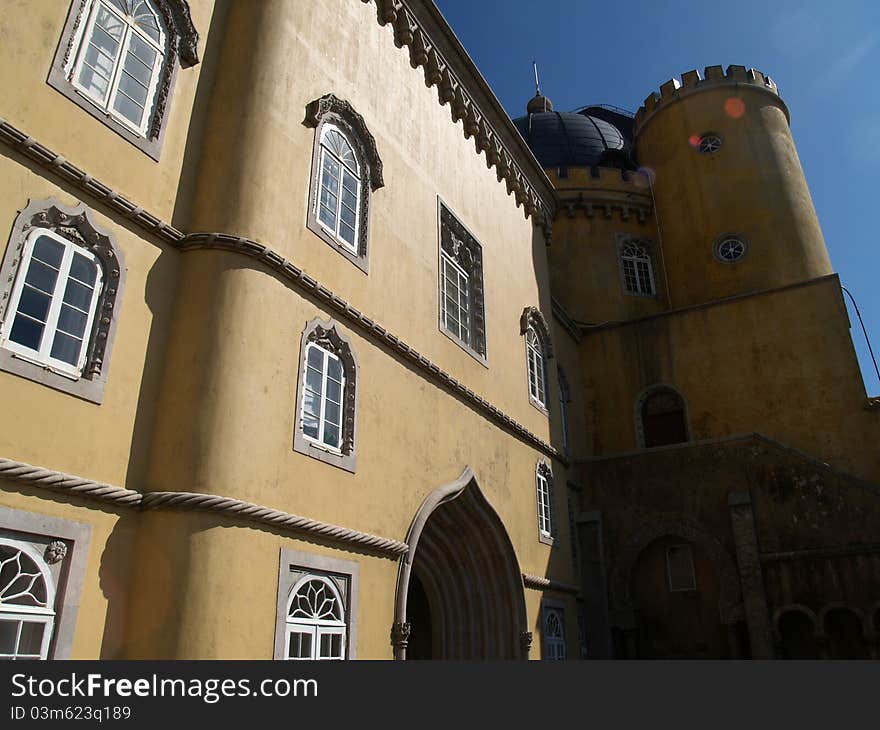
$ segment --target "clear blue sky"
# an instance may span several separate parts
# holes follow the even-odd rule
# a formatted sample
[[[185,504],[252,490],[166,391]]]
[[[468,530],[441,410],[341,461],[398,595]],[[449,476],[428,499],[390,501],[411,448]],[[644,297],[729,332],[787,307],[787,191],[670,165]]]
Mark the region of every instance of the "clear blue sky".
[[[737,64],[762,70],[776,81],[792,115],[792,130],[835,271],[855,297],[872,340],[875,355],[880,357],[880,229],[878,225],[880,168],[880,0],[763,0],[742,0],[732,3],[645,1],[616,2],[588,0],[434,0],[511,116],[521,116],[535,89],[531,61],[538,61],[542,92],[552,99],[556,110],[570,110],[592,103],[608,103],[635,111],[649,93],[666,80],[688,70],[713,65]],[[856,315],[847,299],[854,340],[869,396],[880,394],[880,389]]]

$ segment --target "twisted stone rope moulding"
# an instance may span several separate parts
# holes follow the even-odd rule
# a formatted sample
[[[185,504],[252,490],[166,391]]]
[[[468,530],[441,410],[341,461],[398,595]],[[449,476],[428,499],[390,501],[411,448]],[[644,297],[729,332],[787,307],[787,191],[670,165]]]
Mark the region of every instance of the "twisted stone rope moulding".
[[[193,233],[188,236],[82,170],[0,117],[0,140],[34,160],[43,168],[71,182],[74,186],[101,201],[148,233],[158,237],[181,251],[205,248],[219,248],[242,254],[259,261],[305,292],[320,299],[376,342],[391,347],[435,381],[448,388],[498,425],[548,456],[568,467],[568,459],[551,445],[539,438],[520,423],[477,394],[388,330],[269,247],[253,240],[221,233]]]
[[[269,526],[299,536],[306,536],[341,545],[366,550],[391,559],[402,557],[410,550],[407,543],[299,516],[259,505],[217,495],[182,492],[152,492],[144,493],[0,457],[0,480],[7,481],[101,502],[117,507],[139,510],[159,510],[202,511],[220,514],[250,522]],[[574,594],[580,592],[578,587],[522,572],[524,587],[538,591],[551,590]]]
[[[408,551],[408,545],[403,542],[303,517],[236,499],[216,495],[181,492],[154,492],[143,493],[0,457],[0,479],[99,501],[119,507],[141,510],[190,510],[212,512],[280,529],[295,534],[371,551],[386,557],[395,559]]]

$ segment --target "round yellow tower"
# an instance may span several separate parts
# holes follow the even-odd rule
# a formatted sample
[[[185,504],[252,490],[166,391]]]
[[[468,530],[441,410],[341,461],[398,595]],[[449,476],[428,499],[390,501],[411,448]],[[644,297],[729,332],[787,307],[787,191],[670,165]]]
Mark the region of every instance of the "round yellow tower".
[[[725,71],[719,66],[706,67],[704,78],[695,70],[662,84],[659,94],[650,94],[635,118],[636,157],[652,178],[655,212],[661,234],[671,307],[680,307],[730,296],[788,285],[832,273],[826,247],[789,127],[789,112],[772,80],[757,70],[731,65]]]

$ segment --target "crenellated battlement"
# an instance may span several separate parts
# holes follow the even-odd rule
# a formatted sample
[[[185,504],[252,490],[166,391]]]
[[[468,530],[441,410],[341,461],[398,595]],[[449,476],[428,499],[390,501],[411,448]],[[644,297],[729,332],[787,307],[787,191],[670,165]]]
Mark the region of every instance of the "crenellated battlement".
[[[771,77],[755,69],[749,69],[740,65],[729,65],[726,71],[719,65],[705,67],[703,77],[697,69],[683,73],[680,78],[672,78],[660,86],[660,92],[651,92],[635,115],[635,132],[638,133],[652,116],[660,109],[672,102],[694,93],[723,86],[750,87],[770,93],[777,97],[787,117],[789,116],[787,108],[779,95],[778,87]]]
[[[617,212],[625,222],[633,215],[642,223],[652,210],[649,175],[643,172],[606,167],[579,167],[568,169],[568,176],[560,179],[555,171],[550,171],[549,175],[557,190],[559,197],[558,212],[573,217],[580,210],[590,219],[597,213],[611,219]]]

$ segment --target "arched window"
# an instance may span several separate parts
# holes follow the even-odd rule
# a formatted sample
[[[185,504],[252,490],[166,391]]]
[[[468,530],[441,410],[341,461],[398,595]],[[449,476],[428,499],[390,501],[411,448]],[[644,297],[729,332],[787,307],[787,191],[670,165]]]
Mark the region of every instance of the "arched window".
[[[534,329],[530,327],[526,335],[529,388],[530,398],[539,406],[546,407],[546,392],[547,388],[544,356],[540,341]]]
[[[164,22],[153,0],[93,0],[76,53],[71,78],[73,85],[103,110],[141,135],[146,135],[158,84],[165,60],[167,44],[167,34]]]
[[[55,591],[50,572],[42,559],[26,545],[4,538],[0,538],[0,659],[46,659],[55,622]]]
[[[382,165],[374,140],[363,119],[348,102],[328,94],[311,102],[306,109],[305,125],[316,128],[312,164],[310,204],[307,219],[307,227],[365,272],[368,272],[368,243],[370,194],[383,186]]]
[[[647,246],[641,242],[632,240],[625,240],[619,244],[619,255],[622,279],[625,293],[629,294],[653,296],[655,292],[655,287],[652,261]]]
[[[637,403],[637,411],[636,415],[641,446],[648,448],[687,442],[689,438],[687,424],[685,403],[680,394],[669,386],[660,386],[651,389],[642,396]]]
[[[103,273],[95,255],[48,229],[36,227],[26,238],[17,279],[13,288],[7,316],[0,331],[2,346],[26,358],[31,358],[58,372],[75,377],[81,376],[86,358],[86,347],[103,281]]]
[[[295,450],[352,471],[354,467],[357,364],[348,339],[339,333],[337,323],[312,320],[303,335],[300,365],[297,410],[297,425],[294,443]]]
[[[544,656],[545,660],[565,660],[567,656],[564,626],[564,610],[561,606],[549,605],[545,602],[543,609],[543,624]]]
[[[310,660],[345,659],[347,632],[345,607],[339,590],[330,578],[311,574],[303,577],[294,587],[288,599],[286,624],[285,659]]]
[[[358,226],[360,187],[360,167],[352,147],[342,132],[335,126],[329,124],[324,126],[321,136],[321,151],[318,208],[318,219],[339,242],[353,252],[357,253],[356,239]]]
[[[0,272],[0,368],[95,402],[101,403],[125,271],[121,251],[117,249],[110,235],[94,225],[90,212],[82,205],[71,208],[51,199],[31,202],[16,219]]]
[[[540,461],[537,466],[536,472],[537,509],[539,533],[539,541],[548,544],[553,545],[556,531],[553,486],[553,475],[549,464],[545,461]]]
[[[167,119],[176,66],[188,67],[198,63],[198,38],[186,0],[73,0],[48,80],[51,85],[75,103],[155,159],[159,157],[161,134]]]

